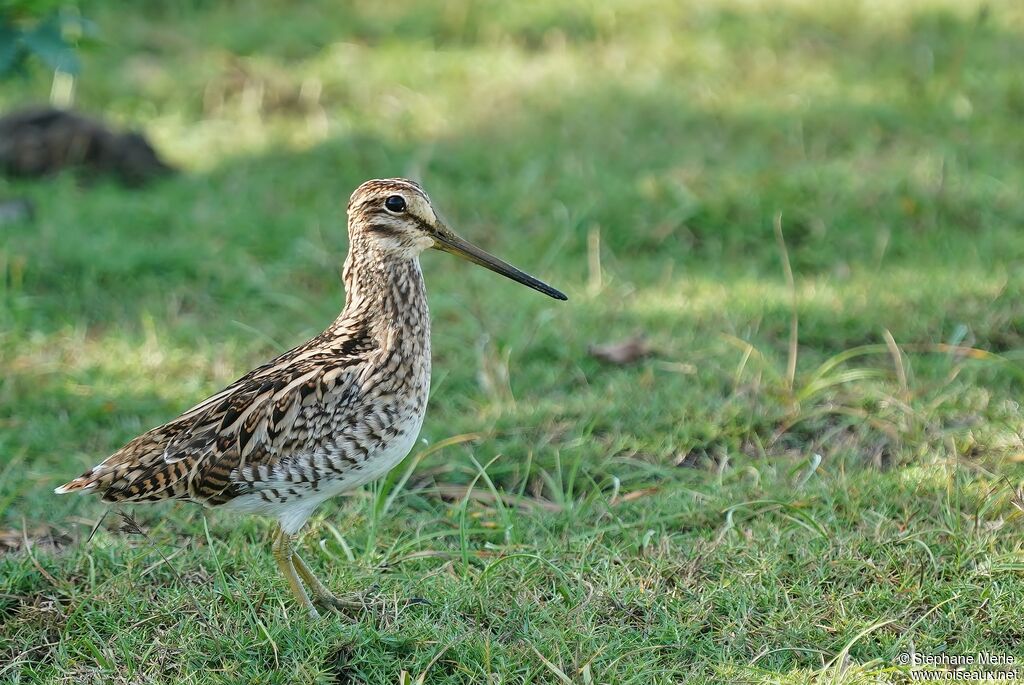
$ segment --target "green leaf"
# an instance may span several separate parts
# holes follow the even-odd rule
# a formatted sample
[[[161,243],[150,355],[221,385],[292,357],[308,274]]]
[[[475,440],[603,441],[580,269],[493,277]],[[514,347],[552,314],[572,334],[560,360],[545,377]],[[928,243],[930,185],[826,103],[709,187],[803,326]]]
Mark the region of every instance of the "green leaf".
[[[32,30],[22,35],[22,43],[35,55],[53,69],[76,75],[80,69],[80,64],[74,49],[63,38],[60,22],[56,15],[40,23]]]
[[[68,12],[61,13],[61,27],[65,30],[69,30],[74,34],[80,35],[83,38],[95,38],[99,36],[99,27],[95,22],[76,13]]]
[[[6,0],[4,4],[5,12],[9,15],[20,19],[37,17],[42,17],[54,12],[59,9],[65,0]]]
[[[4,77],[15,71],[24,58],[24,50],[20,40],[21,33],[3,18],[0,16],[0,77]]]

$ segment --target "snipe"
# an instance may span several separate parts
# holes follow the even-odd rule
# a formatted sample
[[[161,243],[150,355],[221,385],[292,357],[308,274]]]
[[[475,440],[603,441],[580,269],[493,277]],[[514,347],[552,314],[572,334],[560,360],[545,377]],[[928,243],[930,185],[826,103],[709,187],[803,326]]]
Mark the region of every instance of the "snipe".
[[[348,207],[349,250],[343,273],[347,301],[339,317],[321,334],[257,368],[173,420],[139,436],[81,476],[56,489],[56,493],[95,492],[108,502],[193,501],[212,507],[271,516],[279,521],[273,544],[274,557],[298,601],[316,617],[314,604],[345,609],[352,604],[333,596],[293,549],[293,539],[316,507],[325,500],[384,475],[408,454],[420,430],[427,402],[430,374],[430,322],[418,255],[430,247],[457,255],[562,301],[566,295],[476,247],[452,232],[436,215],[426,194],[416,183],[403,179],[369,180],[353,192]],[[302,583],[312,592],[312,602]]]

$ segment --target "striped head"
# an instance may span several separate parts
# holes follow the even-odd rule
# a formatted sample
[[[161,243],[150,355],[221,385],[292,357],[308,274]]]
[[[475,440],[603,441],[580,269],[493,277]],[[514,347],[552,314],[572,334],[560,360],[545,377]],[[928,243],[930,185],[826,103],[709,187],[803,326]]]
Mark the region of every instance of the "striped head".
[[[397,178],[369,180],[360,185],[351,196],[348,207],[350,250],[371,250],[383,256],[411,259],[430,247],[450,253],[482,266],[557,299],[567,299],[564,294],[466,241],[448,228],[435,212],[428,196],[418,184],[409,180]]]
[[[364,182],[352,194],[348,206],[349,232],[354,244],[358,242],[367,247],[400,256],[413,257],[433,246],[432,232],[439,221],[433,209],[429,198],[417,183],[404,179],[377,179]]]

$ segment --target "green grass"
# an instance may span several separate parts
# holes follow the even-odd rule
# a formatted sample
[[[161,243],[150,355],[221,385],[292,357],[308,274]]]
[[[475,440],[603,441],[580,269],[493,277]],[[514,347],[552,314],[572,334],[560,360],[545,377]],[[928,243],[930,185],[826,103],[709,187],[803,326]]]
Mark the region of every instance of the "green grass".
[[[143,191],[57,181],[2,184],[0,194],[32,197],[38,220],[0,228],[0,542],[0,682],[401,683],[522,683],[910,683],[901,652],[1023,655],[1024,517],[1012,500],[1024,481],[1024,284],[1024,15],[1018,2],[695,2],[355,3],[181,2],[107,2],[88,10],[104,40],[86,52],[76,99],[81,108],[144,127],[185,174]],[[148,537],[123,533],[114,514],[86,541],[104,506],[90,499],[53,496],[51,490],[147,428],[163,422],[273,354],[318,332],[338,311],[347,194],[366,177],[418,176],[457,231],[569,293],[561,305],[440,253],[423,257],[434,320],[435,378],[421,447],[387,482],[320,508],[300,543],[305,556],[338,592],[376,590],[390,601],[380,612],[310,621],[294,605],[268,551],[269,523],[179,505],[134,508]],[[588,357],[586,347],[639,333],[649,336],[656,357],[619,369]],[[0,90],[3,107],[49,95],[49,75],[39,71]],[[796,284],[788,288],[772,226],[779,212]],[[792,313],[800,320],[795,373],[788,370]],[[427,597],[430,606],[400,607],[399,597]]]

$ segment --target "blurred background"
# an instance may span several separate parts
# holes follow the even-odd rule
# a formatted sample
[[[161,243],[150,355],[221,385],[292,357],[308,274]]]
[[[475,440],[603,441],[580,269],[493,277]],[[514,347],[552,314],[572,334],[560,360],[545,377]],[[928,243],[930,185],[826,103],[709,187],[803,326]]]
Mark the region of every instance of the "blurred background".
[[[119,658],[88,656],[96,633],[132,654],[132,612],[109,611],[91,632],[45,612],[100,582],[105,595],[159,607],[186,593],[153,550],[111,531],[102,559],[76,545],[103,508],[96,501],[51,497],[52,488],[271,357],[319,332],[340,310],[347,196],[365,178],[406,176],[420,181],[451,225],[464,236],[570,294],[564,306],[441,253],[422,257],[433,316],[435,373],[423,447],[455,437],[458,444],[426,455],[387,518],[376,518],[380,487],[321,513],[346,542],[314,530],[310,540],[338,558],[350,547],[359,563],[332,567],[336,584],[368,582],[399,553],[438,552],[402,565],[394,582],[411,592],[464,601],[495,624],[492,635],[468,619],[419,616],[335,643],[309,627],[308,642],[277,649],[285,611],[275,603],[263,631],[276,637],[274,655],[233,667],[298,679],[415,675],[433,663],[430,645],[465,639],[440,660],[451,683],[495,673],[582,681],[585,666],[610,682],[698,679],[786,682],[887,677],[908,636],[919,649],[946,649],[954,634],[970,649],[1015,650],[1020,641],[1022,429],[1019,400],[1024,370],[1024,5],[1014,0],[811,1],[805,0],[430,2],[195,0],[64,2],[16,0],[0,13],[0,113],[55,105],[90,118],[59,121],[101,141],[90,162],[23,178],[12,160],[18,142],[63,128],[16,120],[0,127],[0,255],[0,566],[12,579],[0,599],[0,644],[32,677],[80,672],[120,673]],[[279,594],[258,520],[236,528],[189,507],[139,510],[160,540],[184,530],[191,551],[174,565],[213,568],[206,547],[223,538],[222,562],[263,568],[266,592]],[[528,595],[509,608],[475,584],[471,562],[502,551],[542,556],[589,590],[574,599]],[[526,557],[490,574],[512,592],[541,592],[558,574]],[[484,498],[466,494],[483,472],[491,488]],[[262,637],[246,610],[236,632]],[[69,585],[54,591],[36,565]],[[454,579],[437,570],[460,554]],[[159,598],[139,590],[162,577]],[[198,664],[183,646],[180,669]]]

